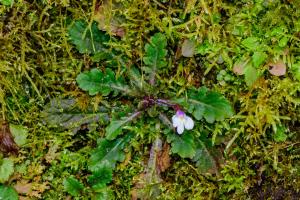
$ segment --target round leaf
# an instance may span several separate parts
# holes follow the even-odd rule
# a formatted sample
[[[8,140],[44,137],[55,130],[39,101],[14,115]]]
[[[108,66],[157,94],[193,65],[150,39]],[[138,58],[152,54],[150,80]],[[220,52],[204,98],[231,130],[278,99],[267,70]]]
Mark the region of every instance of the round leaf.
[[[0,185],[0,199],[3,200],[17,200],[19,199],[18,196],[17,192],[11,187],[2,185]]]

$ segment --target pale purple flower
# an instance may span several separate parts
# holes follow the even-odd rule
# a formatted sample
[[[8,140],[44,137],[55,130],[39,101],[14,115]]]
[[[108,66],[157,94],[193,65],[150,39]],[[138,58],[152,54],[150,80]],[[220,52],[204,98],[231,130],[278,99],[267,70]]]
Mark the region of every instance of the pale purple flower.
[[[182,134],[184,131],[184,129],[190,130],[193,129],[194,125],[194,122],[191,117],[187,116],[182,110],[177,110],[176,114],[172,117],[172,121],[173,127],[175,127],[177,131],[178,134]]]

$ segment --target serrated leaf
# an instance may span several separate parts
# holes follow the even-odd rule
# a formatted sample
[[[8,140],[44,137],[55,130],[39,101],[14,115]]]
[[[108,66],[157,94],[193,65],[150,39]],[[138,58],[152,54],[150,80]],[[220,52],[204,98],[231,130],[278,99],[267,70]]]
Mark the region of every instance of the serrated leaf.
[[[167,64],[165,57],[167,54],[167,50],[165,49],[167,45],[167,41],[165,36],[161,33],[156,33],[155,35],[151,37],[150,42],[145,45],[145,55],[143,58],[144,63],[148,66],[143,68],[146,74],[149,74],[149,79],[151,84],[154,81],[155,75],[158,69],[159,69],[166,66]]]
[[[259,43],[259,39],[255,37],[249,37],[245,39],[240,43],[245,47],[248,48],[248,49],[253,51],[257,49],[260,44]]]
[[[19,199],[18,196],[17,192],[11,187],[10,186],[0,185],[0,200],[17,200]]]
[[[95,171],[102,167],[107,165],[113,169],[114,169],[117,161],[122,162],[125,158],[125,154],[123,150],[126,144],[128,143],[132,136],[131,134],[128,134],[122,138],[120,138],[116,140],[111,141],[106,139],[101,138],[96,149],[93,151],[89,160],[89,164],[88,165],[90,170],[94,172]]]
[[[111,167],[110,167],[108,162],[106,161],[102,166],[97,169],[98,170],[93,171],[92,175],[88,177],[88,183],[92,186],[94,190],[98,190],[103,188],[107,186],[106,185],[112,181],[112,174],[113,172]]]
[[[2,161],[0,168],[0,183],[2,183],[6,182],[13,173],[14,171],[14,162],[9,158],[4,158]]]
[[[169,134],[167,138],[168,142],[171,143],[171,151],[173,154],[177,154],[183,158],[193,158],[195,155],[196,151],[196,147],[194,142],[194,138],[192,134],[188,133],[181,135],[173,134]]]
[[[253,65],[256,69],[257,68],[264,63],[267,58],[267,54],[263,53],[265,52],[256,51],[258,52],[254,52],[253,56],[252,54],[252,59]]]
[[[76,80],[80,88],[85,91],[88,91],[90,95],[95,95],[99,93],[100,93],[104,96],[110,95],[109,94],[113,91],[118,91],[122,90],[123,91],[127,90],[127,86],[123,86],[121,82],[117,80],[113,71],[109,69],[106,69],[104,73],[100,70],[96,68],[95,68],[90,71],[85,72],[81,73],[77,76]]]
[[[69,33],[69,37],[71,41],[76,47],[79,52],[82,53],[92,54],[91,58],[93,62],[101,62],[101,64],[111,68],[117,67],[122,68],[120,67],[125,67],[127,58],[125,56],[121,55],[114,49],[109,46],[108,42],[113,39],[109,35],[102,31],[98,29],[96,21],[95,23],[94,21],[90,27],[88,23],[82,20],[77,20],[70,26],[68,31]]]
[[[65,178],[63,182],[64,187],[65,191],[69,193],[70,195],[75,196],[79,195],[81,191],[82,191],[84,187],[82,183],[77,180],[76,178],[72,177],[67,177],[69,178]]]
[[[28,133],[28,131],[24,126],[11,124],[9,126],[11,132],[14,137],[14,139],[16,143],[18,146],[22,146],[22,145],[26,144]]]
[[[217,170],[216,162],[214,157],[213,156],[210,151],[210,149],[207,144],[199,139],[197,139],[196,142],[196,153],[193,159],[194,162],[196,162],[196,165],[200,173],[206,173],[210,172],[211,173],[215,173]]]
[[[142,112],[136,112],[134,113],[128,117],[124,117],[123,119],[117,120],[112,120],[110,124],[106,128],[106,137],[108,140],[112,140],[116,138],[120,133],[121,135],[122,130],[122,126],[126,124],[136,118]]]
[[[82,53],[94,54],[94,53],[103,51],[108,47],[104,44],[110,40],[110,37],[104,32],[99,30],[96,22],[94,22],[92,24],[90,28],[88,25],[89,24],[82,20],[77,20],[70,26],[68,31],[70,40],[76,47],[79,52]]]
[[[255,81],[259,78],[259,74],[257,69],[255,68],[250,64],[248,64],[245,68],[244,72],[246,85],[249,86],[249,87],[253,85]]]
[[[98,110],[93,110],[93,108],[89,107],[84,112],[76,105],[76,100],[72,98],[64,99],[59,98],[55,98],[51,99],[49,103],[45,105],[44,109],[42,113],[42,117],[44,122],[51,126],[60,128],[64,130],[67,129],[72,130],[75,134],[80,128],[84,124],[88,125],[89,130],[93,130],[91,124],[101,121],[109,122],[109,117],[107,113],[107,108],[100,106]]]
[[[198,120],[203,119],[204,117],[207,122],[212,123],[215,121],[221,121],[228,117],[230,117],[233,115],[233,111],[232,107],[228,101],[220,94],[216,92],[210,91],[208,91],[206,87],[202,87],[197,89],[192,89],[188,91],[188,99],[186,103],[184,103],[185,106],[189,112],[193,114],[194,117]]]

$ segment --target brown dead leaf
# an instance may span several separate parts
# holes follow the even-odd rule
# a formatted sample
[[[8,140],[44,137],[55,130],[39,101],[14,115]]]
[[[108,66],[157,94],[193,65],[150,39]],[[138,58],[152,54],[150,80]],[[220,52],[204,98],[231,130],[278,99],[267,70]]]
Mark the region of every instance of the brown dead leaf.
[[[31,200],[33,196],[34,197],[41,199],[44,192],[50,188],[49,186],[49,182],[38,183],[34,182],[30,183],[26,180],[22,180],[18,182],[17,183],[14,187],[18,194],[25,196],[24,199],[28,199],[28,197],[32,197],[30,198]]]
[[[9,125],[7,121],[3,121],[0,126],[0,151],[2,151],[4,153],[9,153],[18,154],[18,149],[19,149],[16,143],[15,142],[11,132],[10,133]]]
[[[136,190],[133,190],[129,193],[131,193],[131,200],[137,200],[138,199],[138,195]]]
[[[238,75],[243,75],[244,73],[244,68],[243,70],[242,66],[238,65],[235,65],[233,68],[233,72]]]
[[[195,52],[195,45],[196,47],[195,41],[187,39],[185,39],[182,45],[182,49],[181,50],[182,56],[187,57],[193,57],[193,56]]]
[[[162,150],[157,158],[157,166],[159,171],[162,172],[163,172],[170,167],[170,159],[171,161],[170,154],[170,145],[167,143],[166,142],[163,146]]]
[[[158,159],[159,155],[162,155],[162,140],[158,138],[152,143],[152,145],[147,166],[144,171],[144,172],[134,177],[133,182],[134,182],[134,186],[131,191],[131,198],[132,200],[141,199],[156,199],[161,193],[161,191],[159,185],[162,181],[161,177],[160,176],[160,171],[158,165],[158,161],[162,159]],[[162,164],[164,168],[166,164]]]
[[[286,64],[281,60],[278,61],[274,63],[270,63],[268,64],[270,68],[269,67],[269,72],[273,75],[277,76],[281,76],[286,74]]]
[[[233,67],[233,72],[237,75],[242,75],[244,74],[245,66],[247,65],[247,61],[239,61],[235,63]]]
[[[125,29],[121,27],[121,22],[116,17],[112,16],[113,10],[117,8],[117,4],[115,2],[108,0],[106,0],[96,7],[94,14],[94,20],[98,22],[98,27],[100,30],[109,32],[116,36],[123,37],[124,37],[125,33]]]
[[[24,180],[19,181],[21,182],[16,182],[18,183],[14,186],[15,190],[19,193],[17,194],[27,194],[31,191],[32,187],[32,183],[28,183],[28,181]]]
[[[30,200],[32,198],[29,197],[19,196],[19,200]]]

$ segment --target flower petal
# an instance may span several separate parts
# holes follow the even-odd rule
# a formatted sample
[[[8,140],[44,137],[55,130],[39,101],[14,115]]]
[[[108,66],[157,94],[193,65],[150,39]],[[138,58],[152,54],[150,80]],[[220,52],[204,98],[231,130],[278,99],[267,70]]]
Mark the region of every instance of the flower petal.
[[[175,115],[172,117],[172,119],[173,127],[177,127],[178,125],[182,123],[180,119],[180,118]]]
[[[177,132],[178,134],[182,134],[184,131],[184,124],[182,123],[178,125],[177,128]]]
[[[185,116],[185,118],[184,127],[188,130],[189,130],[193,129],[194,125],[194,122],[191,117]]]

